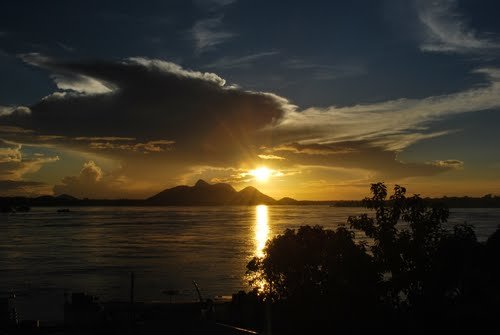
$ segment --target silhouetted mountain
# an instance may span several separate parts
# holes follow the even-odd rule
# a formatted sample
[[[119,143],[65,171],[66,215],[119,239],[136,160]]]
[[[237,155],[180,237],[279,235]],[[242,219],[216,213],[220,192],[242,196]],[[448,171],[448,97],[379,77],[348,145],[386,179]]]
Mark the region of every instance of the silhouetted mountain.
[[[277,201],[277,204],[282,205],[297,205],[301,203],[297,200],[289,197],[285,197]]]
[[[70,195],[64,194],[62,194],[57,196],[47,195],[39,196],[33,199],[36,202],[65,202],[78,201],[79,199]]]
[[[199,179],[194,186],[177,186],[163,191],[147,199],[147,203],[158,205],[181,205],[185,206],[196,205],[246,205],[269,204],[275,204],[276,200],[262,193],[253,187],[248,187],[238,192],[231,185],[223,183],[211,184]]]
[[[74,201],[80,200],[79,199],[70,195],[66,194],[62,194],[55,197],[55,198],[59,200],[63,200]]]
[[[272,204],[276,204],[276,200],[262,193],[254,187],[250,186],[238,192],[235,198],[231,202],[230,204],[239,205],[250,205],[265,204],[269,205]]]

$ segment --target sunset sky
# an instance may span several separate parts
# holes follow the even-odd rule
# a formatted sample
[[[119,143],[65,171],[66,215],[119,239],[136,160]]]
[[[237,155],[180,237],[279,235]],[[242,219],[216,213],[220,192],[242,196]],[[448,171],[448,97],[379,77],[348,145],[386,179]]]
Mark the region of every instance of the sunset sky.
[[[211,182],[226,182],[239,189],[250,185],[275,198],[288,196],[300,199],[358,199],[367,195],[370,182],[398,183],[423,196],[500,194],[500,2],[493,0],[472,1],[435,0],[329,1],[214,0],[144,1],[4,1],[0,7],[0,195],[70,194],[79,197],[102,198],[142,198],[178,184],[194,184],[199,178]]]

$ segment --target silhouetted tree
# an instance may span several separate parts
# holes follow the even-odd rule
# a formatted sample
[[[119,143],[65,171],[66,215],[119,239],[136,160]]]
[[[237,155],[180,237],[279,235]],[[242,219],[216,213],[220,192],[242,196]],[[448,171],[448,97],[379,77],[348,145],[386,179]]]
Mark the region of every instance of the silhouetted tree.
[[[356,243],[353,231],[341,227],[333,231],[319,227],[302,226],[297,230],[288,229],[266,243],[263,258],[255,257],[247,264],[247,274],[257,296],[273,303],[274,320],[283,333],[313,333],[322,327],[349,333],[363,333],[375,329],[390,333],[418,333],[432,329],[450,332],[477,330],[480,325],[499,330],[496,320],[500,310],[500,228],[484,243],[479,242],[472,226],[464,223],[447,230],[444,226],[450,211],[433,201],[432,206],[418,195],[407,196],[405,187],[395,185],[393,194],[389,196],[385,184],[379,183],[371,185],[372,196],[362,202],[372,213],[349,217],[347,221],[351,229],[362,231],[368,238],[368,243]]]
[[[277,236],[268,242],[264,250],[265,258],[254,257],[247,266],[251,284],[255,287],[261,289],[262,293],[274,300],[299,298],[322,295],[344,290],[344,287],[357,282],[361,287],[365,286],[363,282],[376,280],[373,269],[372,259],[366,252],[365,244],[353,242],[354,234],[346,229],[326,230],[319,226],[302,226],[297,230],[288,229],[282,234]]]
[[[351,227],[363,231],[373,242],[371,248],[377,268],[384,277],[387,298],[397,305],[403,303],[412,303],[423,294],[425,279],[432,266],[432,259],[445,232],[443,225],[447,220],[449,212],[446,208],[438,206],[428,207],[422,198],[418,195],[407,197],[405,188],[398,185],[394,186],[394,193],[388,198],[387,187],[382,183],[376,183],[371,186],[372,197],[363,199],[363,204],[369,209],[374,210],[374,218],[366,214],[348,217],[348,222]]]
[[[376,284],[379,280],[372,258],[367,252],[364,244],[354,242],[354,233],[342,227],[335,230],[326,230],[319,226],[302,226],[297,231],[289,229],[268,242],[264,250],[264,258],[254,257],[247,265],[250,284],[266,298],[274,302],[279,302],[288,316],[287,324],[296,330],[299,325],[318,325],[327,320],[334,322],[345,321],[370,311],[377,302]]]
[[[470,281],[466,279],[474,272],[477,272],[480,266],[478,259],[481,259],[484,247],[478,242],[472,226],[465,224],[455,225],[452,233],[444,235],[437,249],[432,262],[432,271],[429,276],[433,284],[433,289],[428,291],[434,296],[442,296],[451,299],[456,299],[467,294],[468,288]]]

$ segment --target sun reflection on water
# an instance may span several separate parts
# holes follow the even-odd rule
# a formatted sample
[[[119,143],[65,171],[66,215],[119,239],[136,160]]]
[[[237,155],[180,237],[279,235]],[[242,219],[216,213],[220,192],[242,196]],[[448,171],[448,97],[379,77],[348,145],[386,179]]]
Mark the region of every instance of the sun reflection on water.
[[[268,212],[268,207],[265,205],[257,205],[256,208],[256,212],[255,235],[255,246],[256,244],[255,255],[258,257],[264,257],[263,250],[269,235]]]

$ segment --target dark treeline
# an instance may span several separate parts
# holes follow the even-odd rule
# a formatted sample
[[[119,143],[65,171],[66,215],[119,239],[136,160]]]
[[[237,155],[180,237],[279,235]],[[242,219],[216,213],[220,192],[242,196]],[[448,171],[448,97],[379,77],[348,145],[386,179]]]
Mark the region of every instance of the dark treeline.
[[[58,196],[23,197],[0,197],[0,209],[4,212],[15,211],[20,208],[27,207],[61,207],[84,206],[148,206],[149,204],[147,200],[129,199],[80,199],[67,195],[62,195]]]
[[[444,206],[448,208],[500,208],[500,196],[494,196],[489,194],[482,197],[471,197],[467,196],[459,197],[451,197],[431,198],[427,197],[422,199],[427,205],[432,206]],[[363,201],[357,200],[339,200],[337,201],[329,201],[328,203],[333,206],[338,207],[364,207]]]
[[[167,206],[170,204],[158,203],[149,199],[79,199],[68,195],[52,196],[29,197],[0,197],[0,208],[4,211],[14,211],[21,206],[36,207],[60,207],[83,206]],[[482,197],[457,197],[425,198],[421,200],[429,206],[444,206],[448,208],[500,208],[500,196],[486,195]],[[357,200],[314,201],[304,200],[297,200],[289,198],[284,198],[270,205],[289,205],[312,206],[353,207],[364,207],[363,201]],[[188,202],[181,204],[187,206],[193,205],[200,206],[199,202],[191,204]],[[392,200],[388,200],[389,205]]]
[[[346,226],[332,231],[321,227],[302,226],[299,230],[288,230],[267,242],[262,258],[255,257],[247,264],[247,275],[254,290],[248,293],[240,292],[233,301],[236,310],[241,309],[239,315],[248,317],[236,321],[244,325],[272,329],[276,334],[339,333],[359,334],[366,333],[416,334],[424,332],[463,333],[480,333],[483,329],[496,334],[500,329],[500,228],[484,243],[478,242],[472,226],[465,224],[456,225],[451,231],[443,228],[450,212],[444,207],[430,205],[418,196],[407,197],[404,187],[396,186],[390,198],[384,183],[372,184],[372,196],[363,200],[363,205],[372,211],[370,215],[365,214],[348,218]],[[370,242],[362,243],[354,240],[354,230],[363,232]]]
[[[431,204],[443,204],[449,208],[500,208],[500,196],[494,196],[489,194],[482,197],[454,197],[432,198],[428,198],[424,199]]]

